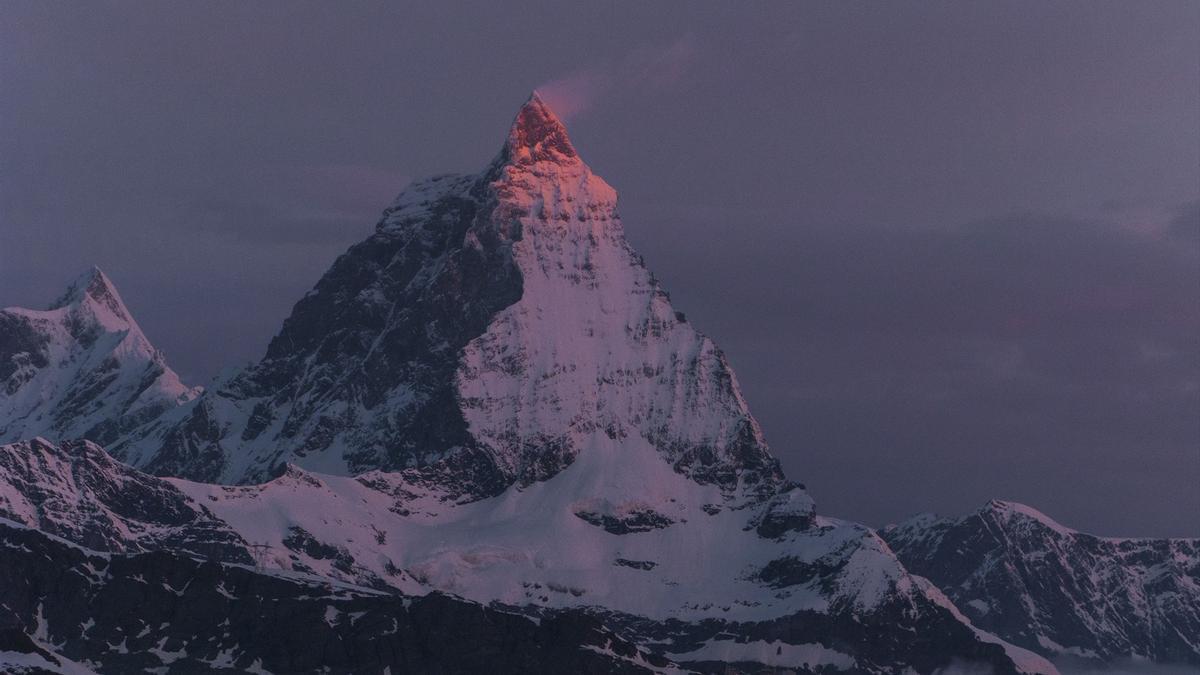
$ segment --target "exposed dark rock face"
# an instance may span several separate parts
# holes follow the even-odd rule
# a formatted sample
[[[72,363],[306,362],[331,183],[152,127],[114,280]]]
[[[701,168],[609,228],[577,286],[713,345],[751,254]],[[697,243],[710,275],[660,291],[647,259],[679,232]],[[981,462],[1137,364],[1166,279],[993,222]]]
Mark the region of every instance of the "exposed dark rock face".
[[[0,604],[0,671],[10,675],[52,675],[61,671],[64,665],[63,660],[38,644],[25,633],[23,625],[19,618],[4,606]]]
[[[128,552],[168,549],[191,555],[231,562],[251,562],[243,540],[224,523],[167,482],[142,473],[116,462],[99,447],[87,441],[71,441],[57,445],[39,439],[0,446],[0,516],[99,551]]]
[[[226,470],[229,462],[227,451],[221,444],[223,429],[214,407],[214,399],[204,396],[183,409],[187,412],[177,424],[174,420],[154,424],[151,429],[156,432],[162,430],[162,447],[171,449],[155,456],[146,468],[147,471],[160,475],[185,477],[199,482],[217,482]],[[123,444],[119,443],[114,447],[121,448]],[[117,454],[121,459],[130,460]]]
[[[28,650],[47,651],[46,645],[35,645],[29,636],[40,632],[56,652],[76,661],[91,661],[100,673],[129,673],[164,667],[168,673],[246,672],[259,668],[275,673],[382,673],[387,667],[394,673],[645,673],[650,665],[667,666],[667,660],[649,655],[607,630],[599,620],[581,612],[546,613],[537,620],[436,594],[413,598],[330,586],[317,580],[261,575],[247,568],[193,559],[166,552],[103,556],[50,539],[37,531],[17,529],[0,523],[0,595],[10,626],[0,629],[0,639]]]
[[[319,541],[302,528],[295,526],[289,529],[289,534],[283,541],[284,546],[296,552],[301,553],[315,560],[331,560],[335,569],[351,575],[354,571],[354,559],[347,551],[336,546]]]
[[[698,622],[652,621],[621,615],[605,615],[606,624],[617,628],[622,635],[636,635],[638,640],[655,646],[686,670],[704,673],[773,673],[779,670],[754,659],[717,659],[708,657],[714,644],[735,646],[728,653],[741,654],[735,645],[767,643],[767,657],[795,646],[816,645],[852,658],[835,665],[812,659],[809,668],[789,666],[781,672],[812,673],[924,673],[953,672],[956,667],[968,672],[989,672],[999,675],[1021,673],[1000,645],[979,640],[974,631],[957,619],[949,609],[926,602],[917,607],[898,599],[866,614],[845,610],[831,614],[805,611],[767,621],[751,622],[708,620]],[[916,611],[924,617],[919,631],[896,630]]]
[[[615,565],[646,571],[654,569],[657,565],[656,562],[645,560],[631,560],[623,558],[618,558],[613,561]]]
[[[636,509],[619,515],[583,510],[575,510],[575,515],[583,521],[601,528],[613,534],[621,535],[639,532],[645,532],[670,526],[674,521],[669,518],[650,509]]]
[[[0,311],[0,378],[5,384],[4,392],[11,397],[36,369],[45,368],[49,363],[46,347],[50,337],[45,333],[36,329],[33,321],[26,317],[13,313]],[[22,376],[13,379],[20,370]]]
[[[1161,662],[1200,665],[1200,539],[1125,539],[1103,538],[1070,530],[1027,506],[995,500],[977,512],[956,520],[923,515],[881,531],[883,536],[908,569],[935,582],[975,624],[1011,642],[1049,656],[1073,656],[1107,661],[1138,656]]]
[[[771,499],[755,527],[758,535],[770,539],[780,539],[790,532],[802,532],[814,526],[816,518],[814,502],[801,485],[790,484],[784,487],[776,496]]]
[[[845,566],[845,559],[819,560],[812,562],[789,556],[785,556],[771,561],[753,575],[754,579],[774,588],[785,588],[807,584],[815,580],[831,578]]]
[[[520,276],[509,258],[506,241],[486,232],[478,214],[488,198],[472,180],[443,175],[412,189],[422,194],[419,218],[399,204],[386,212],[375,235],[351,248],[295,307],[261,361],[197,402],[179,423],[145,442],[156,443],[145,466],[151,472],[200,480],[256,482],[267,479],[279,463],[329,452],[342,458],[348,474],[374,469],[394,470],[468,461],[482,456],[458,409],[453,377],[460,351],[482,332],[496,312],[520,298]],[[492,476],[473,487],[485,495],[501,490],[505,484]],[[255,453],[250,465],[231,466],[231,453]],[[132,457],[126,442],[114,447],[114,452]]]
[[[337,547],[317,541],[312,535],[302,528],[294,526],[289,529],[289,534],[283,541],[284,545],[290,549],[301,552],[315,559],[336,559],[341,552]]]

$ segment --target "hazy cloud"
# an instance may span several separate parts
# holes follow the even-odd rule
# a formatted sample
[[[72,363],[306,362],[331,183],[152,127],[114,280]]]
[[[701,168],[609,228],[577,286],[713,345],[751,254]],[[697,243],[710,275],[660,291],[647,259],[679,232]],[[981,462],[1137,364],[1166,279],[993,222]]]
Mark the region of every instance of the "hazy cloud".
[[[226,235],[258,245],[325,244],[346,243],[349,233],[358,238],[370,231],[365,227],[401,189],[408,179],[400,173],[367,166],[345,165],[320,166],[265,166],[226,175],[198,190],[184,218],[193,219],[197,230]]]
[[[695,38],[691,35],[685,35],[666,45],[645,45],[632,50],[622,58],[587,67],[539,85],[537,90],[557,113],[566,121],[589,109],[615,88],[634,94],[671,88],[681,83],[695,59]]]
[[[1169,232],[1182,241],[1194,245],[1200,246],[1200,199],[1178,208],[1176,215],[1169,223]]]

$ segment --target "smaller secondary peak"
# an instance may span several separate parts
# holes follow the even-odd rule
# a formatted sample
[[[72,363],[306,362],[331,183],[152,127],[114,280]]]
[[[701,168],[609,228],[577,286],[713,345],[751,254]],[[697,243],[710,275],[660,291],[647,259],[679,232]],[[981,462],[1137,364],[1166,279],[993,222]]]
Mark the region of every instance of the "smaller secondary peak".
[[[564,162],[578,160],[578,155],[571,142],[564,124],[535,90],[518,112],[510,130],[505,148],[506,159],[511,162],[525,164],[541,161]]]
[[[1062,525],[1048,516],[1034,508],[1020,503],[996,499],[991,499],[981,511],[999,514],[1007,519],[1030,520],[1035,521],[1055,531],[1064,534],[1070,533],[1074,531]]]
[[[71,306],[75,307],[90,306],[96,309],[102,308],[106,314],[110,314],[115,318],[132,324],[132,319],[122,299],[115,286],[106,274],[98,267],[92,267],[73,281],[68,287],[67,291],[48,308],[52,310]]]
[[[275,477],[266,483],[268,485],[272,484],[287,485],[298,483],[304,483],[316,487],[325,487],[324,483],[314,474],[291,462],[286,462],[277,468]]]

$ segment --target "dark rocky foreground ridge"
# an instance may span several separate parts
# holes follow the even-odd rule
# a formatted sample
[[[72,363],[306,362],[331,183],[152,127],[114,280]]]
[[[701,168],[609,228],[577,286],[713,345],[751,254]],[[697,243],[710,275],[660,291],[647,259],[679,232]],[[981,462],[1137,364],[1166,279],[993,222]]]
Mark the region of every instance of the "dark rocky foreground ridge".
[[[380,673],[391,667],[393,673],[646,673],[668,661],[644,654],[584,612],[547,613],[535,619],[438,594],[414,598],[334,585],[316,578],[289,578],[257,573],[251,568],[196,559],[168,551],[127,555],[107,555],[91,552],[32,530],[0,522],[0,629],[8,644],[0,652],[42,653],[53,664],[59,655],[106,673],[162,672],[171,673]]]
[[[835,622],[815,612],[754,624],[657,622],[581,610],[539,611],[530,617],[508,608],[484,606],[437,593],[410,597],[333,584],[315,577],[284,577],[256,572],[253,568],[192,558],[169,551],[124,555],[94,553],[33,530],[0,521],[0,647],[0,668],[6,653],[40,654],[52,664],[66,658],[102,673],[159,672],[379,673],[390,667],[392,673],[554,673],[745,672],[772,672],[761,664],[700,659],[678,664],[651,650],[669,643],[679,648],[734,634],[747,641],[829,644],[860,656],[857,667],[788,668],[795,673],[890,673],[897,653],[905,654],[907,666],[918,672],[933,672],[947,665],[946,645],[959,642],[958,656],[998,674],[1016,672],[1001,646],[975,641],[947,611],[920,636],[897,636],[887,615]]]
[[[779,613],[763,619],[654,619],[586,604],[571,607],[470,601],[418,586],[404,569],[371,570],[368,557],[382,554],[345,546],[358,535],[352,531],[332,539],[292,525],[274,550],[289,559],[285,567],[249,565],[262,553],[206,506],[187,483],[150,476],[111,460],[100,447],[85,441],[55,445],[39,439],[0,447],[0,611],[13,639],[8,650],[83,663],[101,673],[149,672],[166,666],[168,672],[313,672],[318,665],[334,672],[378,672],[390,665],[394,672],[481,672],[485,654],[497,654],[490,668],[499,672],[641,672],[675,666],[698,672],[758,672],[778,661],[796,672],[898,673],[932,672],[957,662],[985,665],[995,673],[1050,672],[1015,668],[1010,650],[964,624],[936,593],[903,592],[900,585],[867,607],[852,595],[830,594],[835,607]],[[811,585],[835,587],[865,551],[831,552],[812,562],[785,554],[756,573],[755,582],[782,595]],[[326,488],[317,476],[292,468],[267,488],[304,497]],[[216,488],[218,494],[253,495],[259,488]],[[621,540],[637,533],[610,533],[597,526],[597,537]],[[385,540],[387,524],[375,518],[370,531]],[[803,547],[782,542],[781,550],[803,556]],[[469,648],[454,652],[455,641],[467,641]],[[635,574],[651,573],[644,560]]]

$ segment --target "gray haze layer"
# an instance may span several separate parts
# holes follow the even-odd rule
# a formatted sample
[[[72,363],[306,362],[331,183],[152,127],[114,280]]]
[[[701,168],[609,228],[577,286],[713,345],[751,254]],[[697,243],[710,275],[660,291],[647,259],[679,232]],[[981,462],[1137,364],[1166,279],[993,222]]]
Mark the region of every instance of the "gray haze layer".
[[[689,317],[729,352],[751,404],[790,475],[808,483],[823,512],[879,525],[925,509],[959,514],[994,496],[1031,503],[1071,526],[1111,535],[1200,535],[1200,65],[1200,4],[1193,2],[763,4],[719,3],[436,3],[421,7],[365,3],[26,3],[8,0],[0,15],[0,305],[44,305],[84,268],[97,263],[113,277],[147,333],[188,381],[201,384],[221,368],[257,358],[293,304],[341,251],[370,231],[379,212],[409,178],[447,170],[477,170],[497,151],[513,113],[535,86],[565,115],[584,159],[620,191],[628,235]]]

